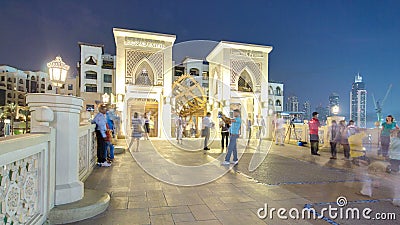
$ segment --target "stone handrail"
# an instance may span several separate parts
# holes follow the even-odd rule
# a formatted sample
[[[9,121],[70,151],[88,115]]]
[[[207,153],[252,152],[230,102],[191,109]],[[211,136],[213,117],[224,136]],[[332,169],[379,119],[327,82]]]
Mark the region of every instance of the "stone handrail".
[[[55,130],[51,129],[49,133],[43,134],[32,134],[20,135],[9,138],[0,138],[0,201],[2,204],[2,209],[0,212],[1,224],[42,224],[46,221],[48,213],[54,206],[55,174],[55,162],[54,158],[55,152]]]
[[[96,156],[97,158],[96,151],[96,136],[94,131],[95,129],[95,125],[89,124],[85,125],[81,125],[79,128],[79,134],[78,138],[79,146],[79,177],[82,182],[85,181],[88,176],[89,176],[93,169],[96,164]]]

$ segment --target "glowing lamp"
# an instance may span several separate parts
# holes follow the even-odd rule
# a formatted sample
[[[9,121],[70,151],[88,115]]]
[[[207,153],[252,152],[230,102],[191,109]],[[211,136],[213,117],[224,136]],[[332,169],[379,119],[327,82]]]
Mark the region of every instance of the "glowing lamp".
[[[46,64],[49,70],[49,72],[50,80],[54,86],[59,87],[61,87],[65,82],[67,77],[67,73],[70,67],[61,60],[63,59],[59,56],[57,56],[54,60]]]

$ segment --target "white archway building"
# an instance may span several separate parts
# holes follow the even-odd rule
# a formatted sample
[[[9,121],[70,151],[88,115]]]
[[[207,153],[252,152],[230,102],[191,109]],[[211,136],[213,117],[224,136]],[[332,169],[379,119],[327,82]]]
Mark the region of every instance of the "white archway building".
[[[227,115],[235,108],[240,108],[243,124],[241,133],[247,136],[248,129],[247,122],[249,119],[253,125],[257,115],[262,117],[267,124],[268,118],[268,58],[269,54],[272,50],[272,46],[267,46],[221,41],[206,58],[209,63],[210,78],[209,95],[209,108],[215,118],[220,110]],[[265,132],[263,136],[269,136]]]
[[[134,112],[138,112],[142,116],[146,113],[151,120],[153,125],[150,135],[157,137],[171,137],[171,100],[172,78],[172,47],[176,39],[176,35],[163,34],[113,28],[116,46],[116,92],[117,96],[124,96],[123,104],[120,97],[119,109],[122,113],[122,120],[123,124],[122,129],[124,134],[129,134],[131,121]]]

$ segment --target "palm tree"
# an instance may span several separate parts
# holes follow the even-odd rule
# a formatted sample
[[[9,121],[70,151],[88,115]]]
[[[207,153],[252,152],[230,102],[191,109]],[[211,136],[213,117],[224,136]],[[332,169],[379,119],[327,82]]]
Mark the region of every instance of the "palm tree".
[[[28,131],[28,118],[30,114],[30,111],[28,106],[26,106],[22,108],[19,111],[19,113],[23,115],[25,118],[25,133],[29,132]]]
[[[14,132],[14,121],[16,116],[17,110],[17,105],[15,103],[11,103],[9,104],[8,104],[4,106],[3,105],[4,110],[3,113],[5,113],[7,117],[12,117],[10,118],[11,124],[11,133],[13,136]]]

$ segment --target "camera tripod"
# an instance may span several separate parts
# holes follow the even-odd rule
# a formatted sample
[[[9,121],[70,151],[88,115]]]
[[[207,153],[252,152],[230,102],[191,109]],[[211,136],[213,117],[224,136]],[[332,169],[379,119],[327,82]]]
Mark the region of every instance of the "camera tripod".
[[[284,139],[285,141],[289,134],[288,144],[289,142],[290,144],[290,139],[292,132],[292,128],[296,139],[297,140],[299,140],[297,136],[297,134],[295,130],[295,124],[292,122],[290,122],[289,128],[286,133]]]

